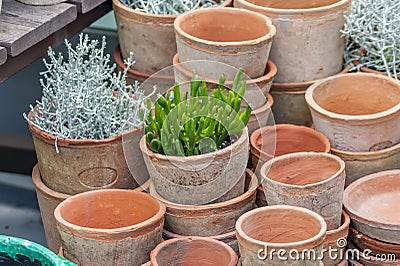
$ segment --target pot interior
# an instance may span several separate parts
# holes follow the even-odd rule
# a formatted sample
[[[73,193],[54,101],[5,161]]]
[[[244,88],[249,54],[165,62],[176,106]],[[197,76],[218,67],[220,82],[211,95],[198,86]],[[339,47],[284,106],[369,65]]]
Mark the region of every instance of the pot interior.
[[[202,265],[206,266],[221,265],[232,265],[232,254],[225,247],[206,240],[186,238],[171,242],[161,247],[161,248],[155,256],[155,259],[158,265]]]
[[[249,0],[247,1],[256,5],[270,8],[281,9],[305,9],[316,8],[331,5],[340,1],[341,0],[299,0],[267,0],[269,1],[263,0]]]
[[[280,209],[276,208],[272,209],[265,207],[264,211],[259,211],[247,217],[242,223],[241,228],[246,235],[253,239],[269,243],[289,243],[307,240],[317,235],[322,229],[320,221],[316,218],[307,213],[294,209]]]
[[[335,175],[340,171],[341,167],[340,162],[330,157],[320,156],[319,154],[309,155],[295,156],[287,157],[283,159],[275,160],[266,174],[269,179],[282,183],[292,185],[303,186],[321,182],[330,178]]]
[[[376,76],[356,75],[349,74],[340,76],[322,83],[313,91],[313,97],[316,103],[324,109],[334,113],[346,115],[367,115],[379,113],[385,111],[394,107],[400,103],[400,85],[393,80],[392,82],[386,79],[382,79]]]
[[[208,12],[195,12],[192,14],[188,14],[180,19],[180,28],[186,33],[197,38],[204,40],[218,42],[237,42],[253,40],[264,36],[269,33],[270,28],[262,17],[250,13],[233,10],[227,11],[223,8],[219,9],[212,9]]]
[[[157,214],[160,208],[158,202],[149,195],[142,192],[138,192],[119,190],[115,190],[109,191],[103,190],[102,193],[87,193],[83,194],[79,197],[69,199],[65,201],[60,209],[60,213],[64,220],[72,224],[83,227],[101,229],[111,229],[131,226],[145,221]]]

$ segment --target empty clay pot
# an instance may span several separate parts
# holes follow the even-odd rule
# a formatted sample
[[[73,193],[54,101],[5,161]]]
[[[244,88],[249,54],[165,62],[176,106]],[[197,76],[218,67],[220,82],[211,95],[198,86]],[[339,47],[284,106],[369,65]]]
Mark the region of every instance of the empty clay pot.
[[[162,231],[164,220],[165,206],[148,194],[131,190],[105,189],[78,194],[65,200],[57,206],[54,213],[61,239],[64,256],[68,259],[81,265],[129,265],[133,262],[139,265],[148,261],[151,250],[162,241]]]
[[[246,191],[238,197],[222,202],[204,205],[183,205],[172,203],[164,199],[154,191],[150,185],[150,193],[157,199],[162,202],[168,207],[165,215],[165,229],[173,233],[186,236],[213,236],[228,233],[234,231],[236,220],[244,213],[256,207],[255,203],[256,191],[258,184],[257,179],[253,173],[248,168],[246,171]]]
[[[207,204],[221,197],[229,192],[229,197],[223,200],[231,199],[243,194],[244,189],[245,171],[249,155],[248,150],[248,137],[247,126],[236,137],[236,141],[232,144],[220,150],[200,155],[183,157],[177,156],[168,156],[152,152],[147,146],[145,135],[141,140],[140,145],[144,159],[156,192],[164,199],[173,203],[191,205]],[[235,186],[240,182],[241,186]]]
[[[339,228],[332,230],[327,231],[326,236],[324,243],[324,248],[328,252],[324,253],[323,260],[324,266],[335,266],[340,265],[341,261],[345,259],[345,253],[347,242],[346,240],[348,236],[349,232],[350,218],[346,212],[342,210],[341,224]],[[329,250],[332,250],[332,255],[336,255],[336,258],[332,257],[329,257]]]
[[[315,254],[319,254],[322,250],[327,228],[325,222],[321,216],[307,209],[299,207],[278,205],[280,206],[268,206],[255,209],[246,213],[240,217],[236,223],[236,231],[241,257],[241,261],[243,266],[264,265],[318,265],[319,261],[317,255],[315,259],[308,260],[304,259],[296,260],[292,260],[288,254],[291,250],[297,250],[300,254],[305,250],[314,250]],[[282,257],[282,253],[278,250],[285,252],[287,261],[279,260],[278,255]]]
[[[375,74],[359,73],[351,73],[344,75],[339,75],[322,80],[314,84],[307,89],[306,96],[306,100],[310,108],[314,123],[315,129],[321,132],[328,137],[333,148],[345,151],[352,151],[356,152],[381,150],[392,146],[400,142],[400,127],[398,126],[400,122],[400,84],[395,80],[385,76]]]
[[[305,207],[321,215],[327,223],[328,230],[336,229],[341,225],[342,203],[345,179],[345,163],[338,157],[330,154],[310,152],[300,152],[282,155],[265,163],[261,168],[260,173],[262,177],[262,184],[268,205],[287,205]]]
[[[269,53],[276,30],[269,18],[255,12],[230,8],[209,8],[191,11],[181,15],[175,20],[174,25],[176,36],[177,48],[180,62],[184,62],[194,60],[202,60],[215,61],[227,64],[237,69],[242,68],[246,74],[252,78],[257,78],[264,75],[266,67]],[[205,68],[200,64],[196,71],[200,76],[209,77],[213,77],[214,73],[219,73],[218,69],[212,68]],[[233,76],[226,76],[227,80],[233,80]]]
[[[212,86],[217,87],[219,80],[220,74],[229,75],[235,75],[237,70],[231,66],[219,62],[199,60],[180,63],[179,61],[178,54],[176,54],[173,60],[175,76],[175,82],[181,85],[181,91],[190,91],[190,81],[193,75],[192,70],[197,69],[199,64],[203,64],[205,68],[214,67],[218,69],[218,72],[212,73],[214,75],[210,77],[199,77],[199,79],[206,81],[208,86]],[[277,69],[275,65],[272,61],[268,60],[266,69],[264,75],[260,77],[252,79],[246,75],[243,75],[243,79],[246,83],[246,89],[243,102],[245,105],[250,104],[254,110],[259,108],[265,105],[274,77],[277,72]],[[228,80],[224,83],[226,88],[232,88],[233,80]]]
[[[233,231],[223,234],[212,236],[208,236],[208,237],[222,242],[230,246],[235,252],[238,256],[240,256],[237,239],[236,238],[236,232],[234,229]],[[170,232],[164,229],[163,232],[163,239],[166,240],[185,237],[181,235]]]
[[[197,237],[186,237],[182,238],[177,238],[168,240],[161,243],[151,252],[151,266],[178,265],[197,265],[212,266],[216,265],[227,266],[236,266],[238,259],[236,253],[226,244],[211,238]]]
[[[269,17],[277,29],[270,55],[271,60],[275,62],[279,70],[274,81],[281,83],[296,82],[304,82],[327,77],[336,74],[341,70],[342,66],[344,46],[344,40],[341,36],[340,32],[345,22],[345,15],[349,13],[351,4],[351,0],[298,1],[290,1],[272,0],[268,1],[256,0],[235,0],[234,5],[236,7],[252,10]]]
[[[396,169],[399,167],[400,157],[400,143],[391,147],[381,150],[366,152],[354,152],[344,151],[332,148],[331,151],[332,154],[336,155],[345,161],[346,169],[346,180],[345,187],[346,187],[355,181],[364,176],[377,172]]]
[[[344,207],[352,220],[352,225],[360,232],[372,238],[382,241],[395,244],[400,244],[400,204],[400,169],[375,173],[361,178],[351,184],[346,188],[343,199]]]

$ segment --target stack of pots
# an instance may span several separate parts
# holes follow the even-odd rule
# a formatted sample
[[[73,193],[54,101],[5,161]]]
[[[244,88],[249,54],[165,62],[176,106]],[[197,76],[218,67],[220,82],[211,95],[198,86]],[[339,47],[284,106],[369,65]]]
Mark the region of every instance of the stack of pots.
[[[227,8],[209,8],[189,12],[179,16],[174,23],[177,47],[177,53],[174,58],[175,83],[183,84],[189,82],[192,77],[192,70],[195,69],[200,79],[206,80],[210,86],[218,84],[219,75],[223,73],[226,78],[225,84],[228,89],[232,87],[234,77],[237,69],[242,68],[244,72],[243,80],[247,83],[244,101],[252,106],[252,113],[248,125],[250,135],[254,130],[267,124],[273,100],[269,92],[272,83],[277,71],[275,64],[268,59],[276,29],[269,18],[256,12],[241,9]]]
[[[311,126],[312,122],[311,116],[304,99],[305,90],[316,81],[339,73],[342,69],[343,60],[344,42],[340,32],[345,22],[345,17],[349,12],[352,0],[331,0],[315,2],[316,1],[281,1],[235,0],[234,5],[236,7],[255,11],[270,17],[277,30],[270,56],[279,70],[272,85],[271,93],[274,97],[275,103],[272,109],[274,116],[275,122]]]

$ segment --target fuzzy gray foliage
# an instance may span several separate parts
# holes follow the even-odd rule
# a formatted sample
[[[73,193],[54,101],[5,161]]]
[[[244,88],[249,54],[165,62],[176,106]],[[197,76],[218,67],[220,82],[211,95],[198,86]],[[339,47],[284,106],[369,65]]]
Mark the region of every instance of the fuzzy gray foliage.
[[[106,41],[104,36],[99,47],[99,40],[89,40],[89,36],[81,34],[75,50],[69,41],[65,40],[68,58],[64,61],[63,54],[56,54],[50,47],[48,51],[49,62],[43,59],[46,70],[40,74],[44,77],[40,81],[43,91],[42,99],[36,102],[36,107],[30,106],[30,110],[33,114],[33,119],[29,120],[24,112],[23,116],[37,128],[58,138],[81,139],[105,139],[144,125],[144,119],[147,115],[147,110],[145,106],[145,100],[148,96],[144,95],[143,91],[139,90],[137,81],[134,86],[126,85],[127,71],[134,63],[132,54],[125,62],[127,67],[123,72],[115,73],[116,66],[110,63],[110,55],[105,53]]]
[[[389,76],[393,76],[396,78],[400,71],[400,0],[353,0],[352,4],[351,13],[346,19],[345,27],[342,31],[343,35],[346,39],[345,60],[345,64],[350,64],[353,70],[357,69],[353,63],[357,59],[361,64],[357,67],[365,66],[369,68],[384,72]]]

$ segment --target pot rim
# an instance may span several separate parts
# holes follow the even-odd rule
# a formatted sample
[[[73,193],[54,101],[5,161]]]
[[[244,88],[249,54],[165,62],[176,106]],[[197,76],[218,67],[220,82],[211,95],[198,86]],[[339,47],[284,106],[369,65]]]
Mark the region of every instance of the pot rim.
[[[391,223],[381,222],[359,215],[357,210],[352,207],[351,200],[351,196],[354,192],[356,188],[365,182],[370,180],[379,178],[383,178],[388,175],[400,175],[400,169],[396,169],[394,170],[390,170],[382,171],[364,176],[353,182],[345,189],[343,196],[343,205],[347,213],[349,214],[350,218],[355,220],[360,223],[365,224],[369,227],[377,228],[381,230],[385,229],[390,230],[400,230],[400,222],[396,224],[397,223]]]
[[[361,66],[360,69],[363,72],[368,73],[372,73],[386,76],[388,75],[384,72],[383,72],[376,70],[370,68],[366,66]],[[362,63],[358,60],[354,60],[353,62],[355,66],[357,66],[361,64]],[[400,74],[399,74],[397,76],[400,80]],[[394,77],[395,76],[391,77],[394,78]]]
[[[263,247],[266,245],[269,247],[277,248],[281,248],[285,249],[290,243],[290,248],[294,248],[299,247],[313,243],[323,243],[326,236],[327,228],[326,223],[322,217],[316,213],[308,209],[301,207],[285,205],[274,205],[272,206],[267,206],[259,208],[254,209],[240,216],[236,223],[236,232],[237,238],[240,244],[244,243],[239,240],[245,240],[247,243],[244,245],[258,246]],[[303,213],[312,217],[319,222],[321,228],[318,233],[314,236],[308,239],[300,241],[285,243],[278,243],[261,241],[250,237],[242,230],[242,224],[254,214],[261,212],[267,211],[269,210],[279,210],[294,211]]]
[[[64,200],[72,196],[72,195],[67,194],[59,192],[56,191],[49,188],[42,180],[38,164],[36,163],[33,168],[32,173],[32,180],[34,184],[36,189],[49,196],[58,200]]]
[[[269,126],[265,126],[258,129],[251,134],[250,139],[250,147],[256,151],[257,151],[257,154],[252,153],[257,156],[259,158],[263,156],[270,156],[274,157],[274,155],[269,154],[263,151],[259,146],[255,144],[258,138],[263,135],[264,131],[266,131],[274,129],[275,131],[275,140],[276,138],[276,130],[279,128],[285,129],[298,132],[299,129],[304,130],[311,135],[315,136],[319,139],[321,140],[325,147],[325,149],[323,153],[327,153],[331,150],[331,146],[329,141],[327,137],[320,132],[317,131],[311,128],[304,126],[289,124],[275,124],[277,125]],[[275,145],[276,147],[276,142]]]
[[[217,246],[224,250],[229,254],[230,260],[227,266],[232,266],[237,264],[238,259],[237,255],[231,247],[225,243],[221,241],[214,239],[210,237],[188,236],[184,236],[186,237],[175,238],[167,240],[164,241],[158,244],[151,252],[150,257],[151,265],[152,265],[156,266],[161,265],[157,263],[156,256],[160,251],[162,249],[169,246],[171,243],[180,242],[184,241],[185,242],[193,240],[199,240],[205,242],[204,244],[211,245],[215,247]]]
[[[226,8],[211,7],[204,9],[199,9],[187,12],[177,17],[174,22],[174,27],[176,34],[180,35],[190,40],[207,45],[222,47],[249,46],[253,46],[268,40],[272,41],[273,38],[276,34],[276,29],[269,17],[253,11],[243,9],[226,7]],[[180,25],[182,21],[189,16],[197,13],[210,13],[210,16],[214,16],[218,13],[234,13],[250,14],[264,20],[268,29],[269,29],[268,33],[262,36],[255,39],[242,41],[222,42],[212,41],[199,38],[191,35],[187,33],[182,29]],[[236,16],[240,16],[240,14],[235,14]]]
[[[272,95],[269,92],[266,98],[268,100],[260,107],[256,109],[252,109],[251,113],[251,117],[253,116],[257,116],[263,114],[265,112],[270,110],[274,102]],[[249,122],[251,119],[250,117],[250,119]]]
[[[262,177],[262,181],[261,181],[263,188],[266,187],[265,181],[268,180],[268,182],[285,187],[290,188],[297,188],[304,189],[322,185],[329,183],[337,177],[344,173],[345,169],[345,162],[339,157],[335,155],[329,153],[309,152],[297,152],[295,153],[291,153],[279,156],[275,158],[264,163],[260,169],[260,173]],[[281,161],[285,160],[289,158],[298,157],[298,158],[305,157],[311,157],[309,156],[326,157],[335,160],[340,166],[339,170],[334,173],[333,175],[326,179],[321,181],[305,185],[296,185],[279,182],[269,178],[266,172],[271,166],[276,161]]]
[[[362,160],[369,161],[374,159],[385,158],[395,154],[400,151],[400,143],[381,150],[363,152],[345,151],[337,149],[331,147],[331,152],[335,155],[337,155],[345,160],[349,157],[354,158],[357,160]]]
[[[345,210],[342,210],[342,219],[341,224],[337,229],[329,230],[328,230],[326,235],[325,242],[332,242],[338,240],[338,238],[343,237],[343,235],[347,236],[349,231],[350,219],[349,215],[347,214]]]
[[[314,91],[322,84],[335,80],[343,78],[349,78],[357,76],[360,77],[368,77],[372,78],[385,79],[390,83],[395,85],[400,92],[400,83],[393,79],[389,77],[381,75],[368,73],[361,73],[359,72],[357,73],[341,74],[323,79],[315,83],[309,87],[306,91],[305,98],[309,108],[322,115],[330,118],[328,119],[341,120],[345,120],[346,122],[353,121],[368,122],[366,121],[381,119],[392,115],[400,111],[400,102],[394,106],[386,110],[372,114],[362,115],[348,115],[335,113],[327,110],[320,106],[314,99],[313,95]]]
[[[235,230],[230,232],[222,234],[210,236],[207,237],[209,237],[216,240],[222,241],[222,239],[229,239],[236,240],[236,232]],[[168,237],[175,238],[188,237],[184,235],[180,235],[169,231],[164,228],[163,230],[163,234],[167,235]]]
[[[96,235],[97,234],[105,234],[112,237],[118,236],[120,234],[125,234],[128,232],[133,232],[147,228],[153,226],[163,220],[166,209],[165,205],[150,195],[146,193],[135,191],[128,189],[101,189],[99,190],[95,190],[89,191],[74,195],[66,199],[57,206],[54,212],[54,216],[58,224],[62,226],[80,234]],[[65,220],[61,213],[61,209],[67,204],[72,201],[79,199],[85,198],[89,195],[98,194],[111,193],[115,193],[115,192],[128,194],[136,194],[148,199],[150,201],[154,201],[159,207],[157,212],[153,216],[146,220],[142,222],[136,224],[123,227],[108,229],[86,227],[77,225]]]
[[[352,1],[348,0],[340,0],[332,4],[314,8],[291,9],[273,8],[271,8],[257,5],[249,2],[250,1],[244,0],[235,0],[243,5],[248,6],[254,9],[258,9],[279,14],[296,14],[303,15],[304,13],[321,12],[326,12],[333,8],[340,7],[340,6],[349,4]]]

